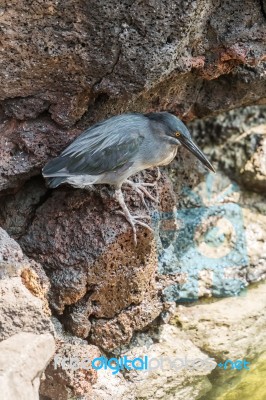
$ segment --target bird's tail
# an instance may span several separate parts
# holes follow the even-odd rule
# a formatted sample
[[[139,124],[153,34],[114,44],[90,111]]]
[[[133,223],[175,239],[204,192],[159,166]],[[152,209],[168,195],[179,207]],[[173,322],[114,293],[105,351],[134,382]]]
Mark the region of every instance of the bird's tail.
[[[58,187],[58,186],[66,181],[65,177],[53,177],[49,178],[46,178],[46,181],[48,185],[50,188],[54,188]]]

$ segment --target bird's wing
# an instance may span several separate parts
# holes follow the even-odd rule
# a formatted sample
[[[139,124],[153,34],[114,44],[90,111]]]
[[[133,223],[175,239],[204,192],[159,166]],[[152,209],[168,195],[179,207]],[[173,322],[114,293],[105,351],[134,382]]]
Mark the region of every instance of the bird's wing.
[[[144,139],[144,135],[141,132],[143,128],[143,117],[136,117],[135,122],[121,116],[112,118],[96,125],[86,131],[81,135],[69,146],[64,150],[60,156],[47,163],[43,170],[44,177],[54,176],[77,175],[81,174],[98,175],[108,171],[114,171],[124,165],[131,160],[138,151],[140,146]]]

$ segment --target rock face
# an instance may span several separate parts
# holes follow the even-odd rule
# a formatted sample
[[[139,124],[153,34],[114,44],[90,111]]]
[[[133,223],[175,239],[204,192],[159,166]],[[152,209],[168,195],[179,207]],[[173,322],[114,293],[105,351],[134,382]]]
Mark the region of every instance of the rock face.
[[[127,376],[132,388],[135,398],[151,399],[179,399],[188,398],[196,399],[201,397],[207,393],[211,387],[210,383],[206,375],[210,373],[215,367],[216,363],[199,350],[183,333],[180,329],[170,325],[164,325],[160,331],[153,337],[154,343],[149,345],[135,345],[133,349],[126,353],[129,359],[146,356],[148,357],[150,370],[146,371],[129,371]]]
[[[192,157],[182,151],[164,173],[151,193],[160,200],[158,206],[148,203],[153,215],[154,236],[143,228],[138,230],[138,247],[134,248],[129,225],[114,213],[117,205],[112,198],[110,190],[104,187],[94,193],[65,188],[44,194],[41,180],[31,180],[23,190],[3,198],[2,220],[6,229],[12,230],[28,255],[39,263],[36,271],[40,274],[40,263],[44,266],[49,282],[43,294],[67,331],[76,336],[65,335],[56,338],[57,348],[56,356],[63,357],[96,357],[109,355],[135,357],[145,354],[152,358],[178,351],[188,357],[204,358],[202,351],[218,361],[226,354],[232,358],[248,357],[252,361],[263,351],[265,344],[263,315],[265,307],[263,296],[264,286],[250,289],[244,297],[227,299],[200,306],[180,307],[174,312],[173,301],[184,302],[211,296],[221,297],[241,294],[249,284],[264,279],[266,274],[265,253],[265,195],[261,185],[245,180],[242,173],[254,154],[258,155],[258,169],[252,164],[254,173],[263,176],[264,154],[258,150],[263,139],[263,107],[251,107],[239,112],[232,111],[224,115],[190,124],[196,139],[220,169],[217,174],[203,177],[201,169]],[[42,382],[40,392],[43,398],[68,400],[75,396],[84,396],[87,400],[115,396],[135,400],[139,398],[167,398],[197,399],[214,392],[216,371],[185,371],[179,376],[170,369],[142,376],[141,372],[119,373],[115,376],[105,371],[68,370],[56,367],[53,359],[46,370],[46,380]],[[16,242],[3,233],[5,239],[1,248],[3,259],[19,262],[25,258]],[[125,190],[126,200],[133,212],[141,213],[145,211],[137,194]],[[156,172],[145,171],[137,178],[149,181],[156,179]],[[154,333],[161,320],[179,324],[176,329],[168,325]],[[36,290],[35,282],[24,273],[24,281],[29,289]],[[229,331],[234,333],[233,339],[239,341],[242,350],[225,339],[230,338]],[[11,211],[14,204],[19,210],[18,218],[13,217]],[[227,386],[227,379],[220,374],[218,382]],[[256,346],[251,347],[249,339],[256,336]],[[205,310],[206,316],[198,317],[198,313]],[[111,388],[114,384],[118,387],[114,395]],[[35,186],[36,197],[29,196]],[[236,349],[228,355],[227,348]],[[251,333],[242,337],[244,331]],[[235,160],[231,154],[238,154]],[[193,173],[187,173],[194,166]]]
[[[165,298],[169,300],[190,301],[202,296],[230,296],[239,294],[249,283],[265,279],[266,268],[265,249],[265,190],[264,192],[266,158],[263,149],[265,126],[265,107],[248,107],[240,111],[231,111],[214,118],[195,121],[189,125],[194,133],[197,142],[212,159],[218,173],[206,175],[205,180],[190,187],[188,183],[182,182],[181,188],[171,164],[170,175],[173,179],[175,191],[179,191],[177,213],[162,213],[160,225],[157,230],[158,255],[160,278],[163,282]]]
[[[132,360],[137,357],[143,359],[148,358],[147,370],[137,371],[115,370],[110,368],[94,370],[89,363],[96,357],[105,356],[96,346],[87,345],[85,341],[79,340],[62,335],[57,337],[60,343],[54,359],[46,369],[46,378],[41,384],[40,393],[53,399],[66,400],[75,396],[81,396],[85,399],[99,399],[104,400],[114,396],[119,400],[125,398],[132,400],[139,399],[161,398],[170,399],[174,392],[176,400],[181,399],[198,398],[206,393],[211,389],[211,385],[206,375],[215,368],[216,363],[197,348],[180,329],[172,325],[165,325],[159,329],[147,333],[136,335],[134,342],[131,346],[127,346],[112,356]],[[86,368],[82,368],[81,360],[86,360]]]
[[[223,300],[209,304],[203,304],[189,308],[179,306],[171,323],[176,323],[199,348],[205,353],[214,358],[219,367],[208,376],[213,387],[208,394],[208,399],[217,398],[221,399],[226,398],[233,399],[245,394],[247,398],[253,397],[263,398],[264,385],[260,380],[264,374],[265,366],[266,339],[265,336],[265,312],[266,308],[265,293],[265,282],[257,286],[250,289],[239,298],[221,299]],[[242,371],[235,369],[231,369],[230,363],[226,367],[225,360],[237,361],[235,360],[245,360],[249,363],[248,366],[249,370]]]
[[[198,121],[192,123],[192,128],[195,136],[200,144],[206,147],[211,156],[221,170],[243,187],[252,191],[264,194],[266,187],[266,168],[265,138],[266,130],[265,119],[266,107],[247,107],[240,112],[235,110],[225,113],[215,118],[209,118],[206,122]]]
[[[21,1],[8,3],[1,7],[0,24],[2,35],[1,69],[0,74],[1,85],[0,92],[1,155],[0,172],[2,176],[0,190],[10,190],[18,187],[30,177],[38,174],[49,157],[54,156],[68,144],[84,127],[109,115],[126,111],[169,110],[186,120],[205,116],[235,107],[265,101],[265,84],[264,63],[266,55],[265,34],[265,16],[258,0],[256,4],[251,0],[228,2],[197,0],[177,2],[168,0],[128,1],[98,1],[68,0],[63,3],[53,1],[43,4],[36,1],[30,6]]]
[[[1,10],[1,20],[3,35],[2,45],[4,50],[1,96],[3,100],[12,98],[3,104],[6,113],[20,120],[27,118],[34,118],[39,114],[48,110],[56,122],[68,125],[78,120],[97,96],[105,99],[111,96],[119,99],[124,93],[129,97],[155,85],[164,78],[178,78],[190,73],[196,77],[209,81],[234,71],[239,66],[241,75],[241,68],[244,64],[253,66],[265,56],[263,45],[264,17],[259,3],[255,5],[251,0],[237,1],[232,4],[198,0],[176,2],[167,0],[139,2],[129,0],[122,3],[117,1],[89,2],[68,0],[63,4],[52,1],[46,4],[35,3],[31,8],[21,1],[5,5]],[[182,95],[168,105],[178,106],[186,96]],[[184,81],[179,88],[188,92]],[[225,23],[221,22],[230,14],[231,18]],[[259,93],[263,94],[262,86]]]
[[[64,357],[79,360],[84,359],[89,360],[106,354],[82,340],[64,335],[62,328],[57,338],[58,344],[57,356],[60,358],[51,361],[46,371],[46,380],[41,383],[41,393],[52,399],[67,400],[79,395],[89,400],[99,399],[104,400],[114,396],[118,399],[126,398],[131,400],[156,398],[171,399],[209,399],[214,398],[221,386],[231,388],[236,385],[241,385],[241,374],[239,370],[229,371],[230,365],[225,372],[223,365],[228,358],[234,361],[244,359],[249,363],[250,373],[256,370],[255,358],[259,357],[261,369],[265,368],[265,352],[266,348],[265,331],[265,283],[252,287],[243,296],[223,299],[210,303],[194,305],[189,307],[178,306],[169,323],[154,327],[145,332],[136,334],[130,345],[124,346],[112,352],[112,357],[119,358],[127,357],[128,360],[148,357],[148,370],[119,370],[114,374],[114,369],[100,369],[96,371],[91,368],[84,369],[76,363],[75,368],[63,368],[60,364]]]
[[[24,256],[20,247],[15,241],[8,236],[6,232],[0,229],[0,324],[0,339],[4,339],[19,332],[32,332],[37,333],[52,332],[52,326],[49,318],[50,312],[46,298],[46,294],[49,286],[49,282],[41,266],[40,265]]]
[[[265,1],[239,0],[223,2],[216,0],[164,1],[154,0],[98,1],[70,0],[26,3],[21,0],[6,2],[0,6],[1,49],[0,88],[0,226],[0,309],[0,338],[4,341],[26,332],[38,335],[36,344],[43,334],[55,334],[57,355],[90,352],[95,355],[132,354],[146,350],[158,355],[173,351],[171,341],[177,342],[181,353],[188,354],[188,347],[200,356],[205,348],[195,335],[184,334],[186,312],[196,318],[197,306],[185,307],[179,317],[183,327],[156,328],[164,321],[168,323],[173,315],[176,301],[186,303],[203,297],[239,295],[245,287],[266,278],[265,223],[266,153],[265,130],[266,48]],[[112,189],[104,186],[91,192],[63,187],[53,191],[47,189],[40,175],[43,165],[58,154],[81,132],[90,125],[111,115],[129,111],[146,111],[170,110],[189,124],[193,137],[215,164],[218,175],[207,175],[191,155],[181,148],[176,159],[156,181],[156,171],[145,171],[132,179],[157,183],[150,193],[158,199],[157,205],[147,200],[154,234],[144,228],[138,228],[138,246],[134,247],[130,228],[123,218],[116,214],[118,207],[112,197]],[[129,398],[199,399],[211,389],[211,381],[206,376],[211,370],[201,373],[187,372],[176,377],[170,369],[139,382],[139,374],[106,375],[103,371],[67,371],[55,368],[52,359],[46,371],[47,380],[41,383],[42,400],[68,400],[81,395],[84,399]],[[125,197],[131,211],[138,215],[148,213],[137,194],[125,189]],[[214,331],[219,324],[218,316],[226,300],[207,307],[215,324]],[[258,315],[263,313],[263,301],[255,306],[253,296],[246,298],[254,307],[248,317],[255,321]],[[251,333],[260,337],[259,347],[265,345],[260,321]],[[52,354],[46,352],[36,370],[38,376]],[[212,352],[219,351],[219,346],[210,334],[208,338]],[[146,337],[150,350],[136,340],[142,335]],[[260,105],[228,112],[233,108],[256,104]],[[55,332],[61,322],[63,333],[59,338]],[[224,323],[232,323],[229,316]],[[111,388],[118,384],[117,392]],[[51,313],[55,316],[51,325]]]
[[[238,298],[230,298],[210,304],[203,304],[189,308],[182,306],[178,306],[174,321],[185,331],[190,339],[199,347],[209,354],[217,356],[215,358],[241,359],[245,358],[253,359],[266,350],[265,323],[265,312],[266,308],[265,291],[265,282],[259,286],[251,289]],[[223,311],[228,309],[228,312]],[[208,315],[212,316],[209,319]]]
[[[46,295],[49,286],[49,282],[41,266],[34,261],[27,258],[22,252],[20,246],[0,227],[0,345],[0,384],[1,396],[5,399],[13,400],[17,399],[38,400],[38,393],[40,382],[40,377],[54,353],[55,349],[55,342],[52,335],[53,329],[50,319],[50,310],[47,302]]]
[[[53,336],[50,334],[37,335],[32,333],[23,333],[21,332],[5,340],[0,343],[0,363],[1,367],[0,384],[1,395],[3,399],[15,400],[19,398],[22,400],[38,400],[39,396],[38,392],[42,373],[53,354],[55,350],[55,346]]]
[[[134,329],[141,329],[158,316],[162,309],[155,277],[157,266],[157,256],[155,244],[151,233],[146,229],[139,230],[137,249],[132,239],[131,228],[123,218],[116,215],[114,211],[117,206],[108,192],[102,195],[74,190],[58,190],[38,210],[33,223],[27,234],[21,238],[21,244],[31,256],[45,265],[51,283],[50,304],[57,313],[62,314],[68,328],[76,335],[87,338],[92,328],[92,337],[95,343],[109,350],[130,339]],[[171,196],[169,181],[164,176],[157,189],[157,195],[167,201]],[[136,195],[131,198],[132,210],[140,214],[145,212],[145,208],[140,206],[140,198]],[[150,178],[146,172],[145,178]]]
[[[95,346],[91,346],[81,342],[77,343],[78,344],[64,343],[63,345],[59,346],[54,358],[50,363],[45,372],[45,380],[41,381],[40,393],[49,398],[54,399],[63,400],[71,398],[73,396],[86,396],[86,398],[90,398],[92,394],[92,385],[96,383],[97,379],[97,372],[91,369],[87,370],[79,368],[67,369],[62,368],[60,361],[68,358],[72,358],[76,357],[77,360],[90,357],[92,359],[100,356],[100,350]]]

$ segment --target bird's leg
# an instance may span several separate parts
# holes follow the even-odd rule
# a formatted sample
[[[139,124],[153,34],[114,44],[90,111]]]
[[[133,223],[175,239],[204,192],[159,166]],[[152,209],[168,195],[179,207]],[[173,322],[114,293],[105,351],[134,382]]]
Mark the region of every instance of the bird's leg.
[[[154,183],[158,182],[160,180],[161,176],[160,168],[158,167],[156,167],[157,171],[157,176]]]
[[[157,176],[154,181],[153,183],[141,183],[142,186],[150,187],[154,187],[156,186],[158,181],[159,181],[161,177],[161,173],[159,167],[156,167],[157,171]]]
[[[96,192],[97,190],[95,187],[95,185],[91,184],[92,185],[88,185],[84,186],[84,190],[91,192]]]
[[[138,224],[146,228],[152,232],[154,232],[153,231],[149,225],[143,222],[138,220],[140,218],[145,218],[149,219],[151,217],[147,216],[135,216],[131,215],[129,210],[124,200],[123,194],[121,189],[117,189],[116,191],[115,189],[115,197],[119,204],[122,209],[122,211],[117,211],[117,213],[123,215],[127,220],[131,226],[133,231],[133,236],[135,245],[137,244],[136,229],[136,225]]]

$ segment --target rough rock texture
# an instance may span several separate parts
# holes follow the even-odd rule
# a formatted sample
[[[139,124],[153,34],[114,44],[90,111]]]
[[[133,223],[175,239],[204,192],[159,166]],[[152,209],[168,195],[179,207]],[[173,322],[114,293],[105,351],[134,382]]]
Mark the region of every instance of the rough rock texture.
[[[38,394],[41,376],[55,350],[55,344],[52,334],[44,334],[38,335],[31,333],[21,332],[10,337],[0,343],[0,363],[1,367],[0,374],[0,388],[2,399],[15,400],[19,399],[24,400],[39,400],[39,394]]]
[[[106,374],[106,370],[96,370],[86,367],[91,365],[90,362],[95,358],[103,355],[99,348],[93,345],[89,345],[86,341],[68,334],[58,320],[54,317],[52,318],[55,329],[55,336],[57,349],[53,359],[49,364],[45,372],[45,379],[41,381],[40,392],[40,400],[50,399],[63,400],[68,400],[74,398],[81,398],[84,400],[101,399],[105,399],[111,396],[122,399],[125,394],[129,399],[131,390],[127,382],[120,372],[116,375]],[[86,369],[81,366],[85,361]]]
[[[1,55],[0,86],[0,226],[22,245],[23,250],[4,232],[0,230],[1,294],[1,339],[23,330],[37,333],[52,331],[48,314],[52,312],[59,318],[67,332],[90,341],[57,340],[57,354],[89,350],[97,352],[96,345],[108,354],[129,343],[137,334],[171,318],[175,301],[191,301],[203,296],[229,296],[239,294],[244,287],[266,277],[265,241],[265,181],[265,107],[258,107],[227,113],[230,109],[251,104],[265,104],[266,76],[265,72],[266,48],[265,1],[167,0],[86,1],[80,0],[29,2],[11,0],[0,5]],[[91,193],[63,187],[55,191],[48,190],[39,175],[44,164],[58,153],[89,125],[108,116],[127,111],[145,111],[170,110],[186,121],[223,113],[214,118],[198,120],[191,124],[193,136],[216,165],[219,172],[214,180],[213,175],[203,176],[203,170],[186,151],[180,151],[176,159],[166,171],[172,181],[164,174],[151,193],[159,199],[158,206],[148,203],[155,235],[142,228],[138,228],[138,248],[133,247],[131,231],[124,219],[114,213],[117,209],[109,188],[103,187]],[[81,371],[74,374],[54,369],[50,362],[47,372],[47,381],[42,384],[43,400],[69,400],[76,396],[96,398],[117,397],[134,399],[149,393],[169,399],[199,397],[208,390],[208,380],[202,376],[187,376],[187,382],[175,378],[170,371],[140,385],[123,374],[109,378],[104,374],[88,375]],[[130,190],[125,197],[132,211],[138,214],[147,213],[138,196]],[[146,172],[133,179],[155,180],[156,174],[152,172]],[[167,391],[160,393],[159,386],[168,381]],[[118,384],[117,393],[110,388]]]
[[[249,185],[241,172],[254,154],[258,154],[258,172],[263,177],[264,153],[256,150],[263,135],[263,118],[264,108],[254,107],[237,114],[233,111],[223,117],[205,120],[205,125],[198,121],[192,124],[196,139],[219,167],[220,173],[203,177],[201,167],[186,152],[179,152],[177,159],[166,169],[172,179],[173,187],[164,173],[151,193],[159,199],[159,207],[148,204],[154,213],[153,224],[156,237],[144,229],[138,229],[138,248],[134,247],[128,224],[114,213],[117,207],[108,188],[104,187],[93,193],[66,188],[47,193],[40,179],[32,179],[16,194],[3,197],[1,217],[5,228],[17,237],[26,253],[44,266],[51,285],[48,296],[53,311],[57,314],[67,330],[80,337],[87,338],[108,353],[129,342],[136,332],[146,329],[160,317],[167,322],[172,314],[174,300],[187,301],[203,296],[225,296],[239,294],[244,287],[265,278],[266,274],[265,245],[265,196],[260,185]],[[74,374],[55,370],[51,362],[47,371],[47,381],[42,384],[42,395],[55,400],[61,392],[63,400],[82,393],[87,398],[108,395],[110,382],[118,384],[121,398],[125,395],[138,398],[133,392],[126,376],[108,378],[100,372],[96,378],[81,371]],[[23,257],[20,247],[6,235],[7,240],[12,242],[12,251],[3,241],[2,249],[3,259]],[[126,200],[134,212],[145,213],[137,194],[125,189]],[[73,346],[58,344],[58,355],[79,351],[80,343]],[[24,284],[34,293],[36,286],[26,268],[22,275]],[[193,387],[201,396],[209,387],[203,378],[204,385],[193,383]],[[152,181],[157,177],[156,171],[140,174],[139,178]],[[203,135],[204,125],[208,133],[215,129],[216,135],[214,139],[211,134]],[[255,308],[255,316],[260,313],[254,304],[254,297],[249,301]],[[182,384],[174,379],[169,387],[175,387]],[[239,139],[230,141],[233,130]],[[188,389],[186,396],[199,396]],[[142,390],[152,390],[146,382]],[[17,215],[11,214],[15,206],[19,211]],[[233,161],[232,153],[238,155],[237,161]],[[61,386],[53,384],[59,378]],[[98,388],[94,396],[93,383]],[[31,307],[26,304],[20,312]],[[193,173],[188,172],[193,164]],[[198,253],[191,253],[196,247]],[[156,273],[159,260],[159,274]],[[177,205],[179,210],[174,218]],[[19,282],[15,282],[16,291]]]
[[[4,101],[3,105],[6,113],[19,119],[34,118],[39,113],[48,110],[57,122],[67,124],[77,120],[88,107],[96,93],[106,97],[121,97],[122,93],[129,96],[155,84],[169,76],[177,78],[184,74],[192,73],[208,81],[233,71],[237,66],[254,65],[265,58],[263,43],[264,27],[264,17],[260,5],[249,0],[223,3],[210,1],[196,0],[177,2],[167,0],[142,2],[129,0],[124,2],[89,2],[69,0],[63,3],[51,1],[44,4],[35,1],[30,7],[21,1],[6,4],[2,7],[1,18],[3,59],[1,99],[23,97],[15,100]],[[231,17],[226,23],[222,22],[229,13]],[[180,104],[180,99],[176,99],[172,105]]]
[[[216,131],[215,141],[210,134],[204,135],[202,122],[198,121],[192,124],[196,139],[219,167],[219,174],[202,177],[203,170],[193,158],[186,153],[180,151],[177,158],[166,170],[172,180],[173,185],[164,173],[151,193],[159,199],[159,205],[155,207],[149,203],[153,218],[155,236],[144,229],[138,229],[138,247],[134,248],[130,228],[125,221],[114,213],[118,206],[112,198],[112,191],[105,187],[89,192],[65,188],[47,192],[41,180],[32,179],[16,194],[3,197],[1,217],[5,228],[17,238],[28,255],[44,266],[50,285],[48,296],[52,311],[58,315],[66,330],[98,346],[108,354],[126,344],[140,331],[145,330],[163,320],[168,322],[173,312],[173,300],[190,301],[202,296],[229,296],[238,294],[250,283],[264,279],[266,274],[265,245],[265,195],[260,184],[251,186],[243,179],[241,167],[247,165],[254,154],[258,154],[257,170],[263,178],[264,153],[256,151],[264,132],[263,119],[264,108],[256,107],[238,112],[238,123],[230,129],[229,121],[235,124],[236,115],[234,111],[223,117],[205,120],[206,132]],[[135,399],[140,396],[133,391],[128,376],[121,375],[109,378],[101,372],[95,377],[81,370],[75,373],[57,370],[50,363],[47,373],[47,381],[42,384],[42,396],[54,400],[62,393],[62,400],[67,400],[81,394],[89,399],[113,394],[108,387],[112,384],[119,384],[119,395]],[[208,382],[204,377],[193,381],[192,389],[185,381],[171,380],[164,396],[182,385],[186,389],[182,394],[188,398],[201,396],[211,388]],[[24,257],[19,246],[5,234],[5,239],[1,248],[4,260],[12,256],[14,262]],[[125,188],[126,200],[133,212],[146,213],[137,194]],[[57,343],[58,354],[67,354],[86,351],[86,343],[69,344]],[[38,293],[38,286],[26,267],[21,275],[27,288]],[[164,380],[167,373],[154,381],[151,388],[148,381],[143,383],[143,392],[153,390]],[[152,181],[156,178],[156,172],[147,171],[135,178]],[[260,314],[253,297],[249,301],[254,308],[254,318]],[[233,130],[238,132],[239,140],[230,141],[230,134]],[[230,170],[228,165],[234,153],[239,155]],[[40,264],[35,264],[37,276],[41,270]],[[15,206],[19,210],[17,215],[11,215]],[[6,329],[14,334],[13,327],[9,324]],[[30,307],[27,302],[20,312]],[[46,283],[45,299],[49,283],[43,278]],[[20,284],[20,279],[15,284],[16,291]],[[238,150],[243,136],[244,141],[241,145],[242,151]],[[253,176],[257,174],[252,162]],[[58,379],[62,382],[59,386],[54,383]],[[36,308],[31,318],[34,322]],[[13,301],[12,312],[17,304]],[[260,346],[265,346],[263,337]],[[220,131],[224,136],[220,142]]]
[[[47,294],[49,287],[49,281],[41,265],[30,259],[24,255],[19,244],[0,227],[0,345],[0,389],[2,398],[12,400],[18,399],[37,400],[41,376],[55,351],[55,343],[52,335],[53,329],[50,319],[51,312],[47,300]]]
[[[97,383],[93,386],[91,394],[90,400],[104,400],[110,398],[115,398],[119,400],[127,399],[130,400],[136,400],[135,392],[131,384],[128,384],[128,382],[121,373],[116,374],[118,375],[113,375],[110,373],[107,374],[105,370],[99,370],[97,376]]]
[[[46,297],[49,285],[47,278],[40,265],[24,256],[20,247],[16,242],[7,235],[7,233],[0,228],[0,328],[0,339],[2,340],[22,331],[38,333],[51,332],[52,328],[49,317],[50,313]]]
[[[59,127],[49,118],[44,116],[34,120],[19,122],[13,118],[9,120],[5,115],[0,122],[1,133],[0,140],[0,150],[1,154],[0,169],[1,176],[0,187],[1,194],[10,193],[21,187],[26,180],[32,176],[39,174],[42,167],[47,160],[47,155],[56,156],[62,148],[66,146],[80,131],[76,129],[68,130]]]
[[[115,351],[111,356],[116,357],[127,357],[129,361],[137,357],[148,357],[150,371],[118,371],[114,374],[112,369],[105,369],[95,370],[91,368],[86,369],[82,368],[81,361],[86,359],[86,366],[91,366],[90,362],[96,357],[104,356],[109,357],[105,353],[101,352],[95,346],[87,345],[85,341],[77,338],[67,336],[62,329],[57,337],[57,343],[58,349],[54,358],[46,369],[46,378],[41,384],[40,393],[52,399],[65,400],[80,395],[85,400],[104,400],[113,396],[120,400],[124,398],[132,400],[139,399],[161,398],[168,399],[195,399],[205,394],[211,389],[211,385],[206,376],[214,369],[216,364],[197,348],[180,329],[170,325],[164,326],[146,333],[138,334],[130,345]],[[163,363],[163,370],[157,366],[156,358]],[[181,362],[188,362],[188,364],[182,367]],[[70,369],[71,361],[74,368]],[[175,368],[173,368],[171,363],[175,363]],[[62,362],[65,358],[66,365]],[[194,364],[197,359],[198,364]]]
[[[210,174],[206,180],[184,194],[181,206],[176,215],[171,213],[162,215],[165,219],[160,222],[157,232],[157,238],[159,257],[159,276],[164,288],[164,295],[169,300],[191,301],[203,296],[209,297],[213,296],[220,297],[238,295],[249,283],[259,281],[266,278],[266,228],[265,195],[251,192],[239,187],[235,182],[220,172],[213,178]]]
[[[263,106],[259,107],[247,107],[240,111],[235,110],[222,114],[215,118],[210,118],[201,121],[199,120],[191,124],[193,131],[198,143],[204,146],[220,170],[221,169],[238,183],[247,189],[265,194],[266,186],[266,152],[265,145],[266,126],[265,121],[266,107]]]
[[[157,266],[157,255],[152,233],[145,229],[138,230],[138,245],[135,249],[130,227],[123,217],[118,217],[114,211],[118,207],[108,192],[102,190],[102,196],[94,192],[62,189],[57,191],[37,210],[36,215],[27,233],[20,241],[27,253],[44,265],[51,283],[50,304],[56,312],[63,315],[63,320],[68,328],[75,334],[84,338],[88,336],[92,325],[92,341],[110,350],[121,342],[130,340],[134,330],[142,329],[159,315],[162,309],[155,277]],[[162,208],[165,202],[175,204],[170,183],[164,176],[153,193],[161,199]],[[142,205],[138,195],[134,192],[132,197],[126,196],[129,202],[131,199],[132,211],[138,214],[147,212]],[[154,175],[147,173],[143,176],[152,180]]]
[[[0,115],[1,133],[1,157],[0,172],[2,176],[0,190],[10,190],[19,186],[31,176],[37,175],[47,159],[62,150],[85,126],[108,115],[128,110],[138,111],[168,109],[187,120],[219,112],[243,105],[265,102],[265,85],[264,62],[266,57],[265,34],[265,14],[259,1],[243,0],[221,2],[217,0],[183,0],[179,2],[170,0],[124,1],[92,1],[76,0],[40,2],[36,0],[29,5],[21,0],[3,3],[0,14],[1,44],[0,98],[2,102]],[[83,117],[78,129],[74,125]]]
[[[100,356],[100,351],[96,346],[88,345],[80,341],[76,344],[68,343],[60,344],[57,351],[54,355],[54,359],[49,364],[45,372],[45,380],[41,381],[40,393],[52,399],[66,400],[74,396],[86,396],[86,399],[90,399],[92,392],[92,386],[97,380],[97,372],[92,369],[87,370],[77,367],[73,369],[69,368],[63,368],[60,361],[70,357],[75,358],[78,360],[91,358],[92,359]]]
[[[256,360],[258,356],[263,358],[266,344],[265,333],[265,283],[250,288],[243,296],[193,305],[189,307],[179,306],[169,324],[160,327],[156,326],[146,332],[137,334],[129,345],[123,346],[109,354],[101,353],[107,357],[121,357],[126,356],[130,360],[136,357],[148,357],[151,370],[147,371],[121,371],[114,375],[111,370],[100,370],[93,376],[94,371],[78,368],[73,371],[68,371],[61,368],[55,369],[53,360],[47,370],[47,380],[42,382],[41,393],[49,393],[48,398],[53,399],[68,400],[81,393],[86,400],[97,399],[104,400],[114,396],[119,400],[125,398],[132,400],[158,398],[175,400],[184,399],[212,399],[221,386],[232,389],[232,385],[241,385],[241,378],[240,371],[225,371],[216,365],[228,359],[247,359],[253,374],[256,370]],[[58,353],[63,357],[87,357],[91,359],[98,356],[95,346],[88,346],[85,341],[65,335],[61,327],[61,332],[57,339],[60,343]],[[67,390],[64,386],[59,389],[69,375]],[[158,368],[158,363],[155,358],[159,359],[160,365],[164,368]],[[79,380],[74,379],[79,376]]]
[[[34,177],[25,184],[21,190],[14,194],[7,195],[1,199],[0,217],[0,226],[4,229],[16,240],[26,233],[28,227],[34,216],[35,211],[41,202],[45,200],[47,191],[45,187],[42,179]]]

